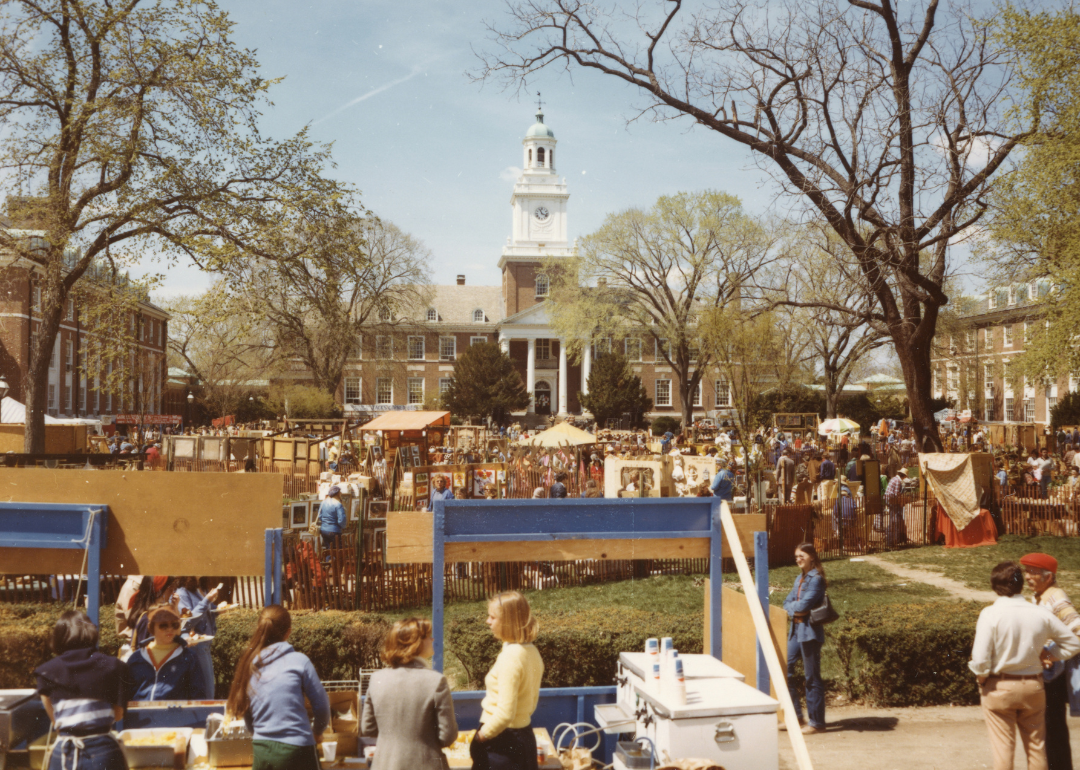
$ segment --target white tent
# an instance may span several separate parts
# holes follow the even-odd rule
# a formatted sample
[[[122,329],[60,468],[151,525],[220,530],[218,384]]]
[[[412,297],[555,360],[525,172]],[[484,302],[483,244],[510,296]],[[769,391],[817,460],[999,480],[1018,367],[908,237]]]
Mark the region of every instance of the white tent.
[[[26,406],[10,397],[4,397],[0,406],[0,424],[25,424],[26,420]],[[56,424],[64,422],[45,414],[45,424]]]

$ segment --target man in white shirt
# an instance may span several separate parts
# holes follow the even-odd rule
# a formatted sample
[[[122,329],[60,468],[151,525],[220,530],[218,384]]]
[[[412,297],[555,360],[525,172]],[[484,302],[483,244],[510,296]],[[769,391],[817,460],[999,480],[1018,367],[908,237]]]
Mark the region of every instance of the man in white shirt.
[[[969,667],[979,680],[982,710],[988,727],[994,770],[1012,770],[1017,728],[1026,753],[1028,770],[1046,770],[1045,733],[1045,694],[1040,653],[1047,642],[1053,641],[1057,646],[1052,656],[1065,661],[1080,652],[1080,640],[1056,616],[1023,599],[1024,573],[1020,565],[1010,561],[999,563],[991,573],[991,586],[1000,598],[980,612]]]

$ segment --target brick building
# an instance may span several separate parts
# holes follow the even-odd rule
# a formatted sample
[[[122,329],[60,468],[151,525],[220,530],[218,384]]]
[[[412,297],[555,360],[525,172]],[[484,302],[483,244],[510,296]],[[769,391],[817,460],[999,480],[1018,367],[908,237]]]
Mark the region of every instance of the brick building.
[[[601,340],[586,350],[579,363],[570,362],[549,321],[548,282],[539,272],[543,260],[574,257],[577,248],[567,240],[568,193],[566,180],[556,175],[554,134],[539,114],[522,141],[522,170],[511,195],[512,229],[498,263],[502,273],[501,286],[470,286],[461,274],[454,285],[434,286],[430,305],[410,313],[408,319],[395,319],[392,329],[373,329],[358,339],[355,358],[349,361],[339,397],[347,412],[376,411],[394,406],[418,406],[445,389],[451,377],[456,356],[467,346],[480,341],[497,341],[513,360],[533,398],[530,414],[580,414],[577,393],[584,392],[595,349],[620,345],[655,403],[651,417],[682,414],[677,380],[650,335],[632,336],[624,340]],[[712,372],[705,375],[694,401],[695,413],[731,417],[729,384]],[[301,380],[305,377],[301,366],[291,378]]]
[[[103,372],[90,372],[87,363],[88,342],[97,332],[87,324],[73,299],[65,309],[48,372],[47,413],[56,417],[106,417],[129,412],[160,413],[166,374],[165,354],[168,320],[167,312],[147,301],[140,303],[127,319],[130,348]],[[41,293],[34,280],[41,268],[10,252],[0,251],[0,373],[10,386],[9,396],[24,403],[31,342],[40,325]],[[0,226],[16,237],[41,237],[38,231],[13,229],[11,220],[0,216]],[[106,381],[115,369],[114,388],[110,389]]]
[[[1051,289],[1049,281],[1041,280],[992,290],[977,298],[974,309],[962,317],[959,332],[948,335],[938,335],[932,360],[933,396],[953,398],[958,409],[970,409],[973,415],[985,421],[1025,422],[1049,423],[1051,410],[1060,396],[1077,388],[1077,377],[1066,377],[1049,385],[1029,381],[1015,370],[1015,359],[1022,354],[1033,329],[1046,322],[1040,301]]]

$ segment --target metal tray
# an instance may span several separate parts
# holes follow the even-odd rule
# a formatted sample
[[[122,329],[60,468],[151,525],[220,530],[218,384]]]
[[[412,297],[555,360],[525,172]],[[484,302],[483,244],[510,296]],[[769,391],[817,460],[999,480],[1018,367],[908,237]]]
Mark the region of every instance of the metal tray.
[[[621,704],[615,703],[613,704],[600,704],[594,705],[594,716],[598,726],[602,728],[606,734],[615,734],[636,732],[636,721],[633,715],[626,712]]]
[[[252,766],[253,760],[253,738],[210,739],[206,741],[208,755],[208,764],[212,767]]]
[[[184,741],[181,756],[186,756],[186,748],[193,732],[192,728],[178,728],[151,728],[126,730],[120,733],[119,739],[123,753],[129,767],[133,768],[174,767],[177,752],[175,744],[145,745],[132,746],[126,743],[124,739],[139,738],[152,738],[163,737],[167,734],[175,734]]]

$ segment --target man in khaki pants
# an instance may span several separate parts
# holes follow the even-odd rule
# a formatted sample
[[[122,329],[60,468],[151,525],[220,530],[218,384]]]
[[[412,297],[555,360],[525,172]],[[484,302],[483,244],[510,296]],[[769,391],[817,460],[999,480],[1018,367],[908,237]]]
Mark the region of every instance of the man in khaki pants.
[[[1080,652],[1080,641],[1056,616],[1023,600],[1024,572],[1015,561],[1000,562],[991,572],[991,586],[1000,598],[980,612],[969,666],[979,681],[982,710],[988,726],[994,770],[1012,770],[1015,747],[1015,733],[1018,728],[1026,754],[1028,770],[1046,770],[1045,733],[1045,695],[1040,654],[1048,641],[1056,642],[1055,657],[1065,660]]]

